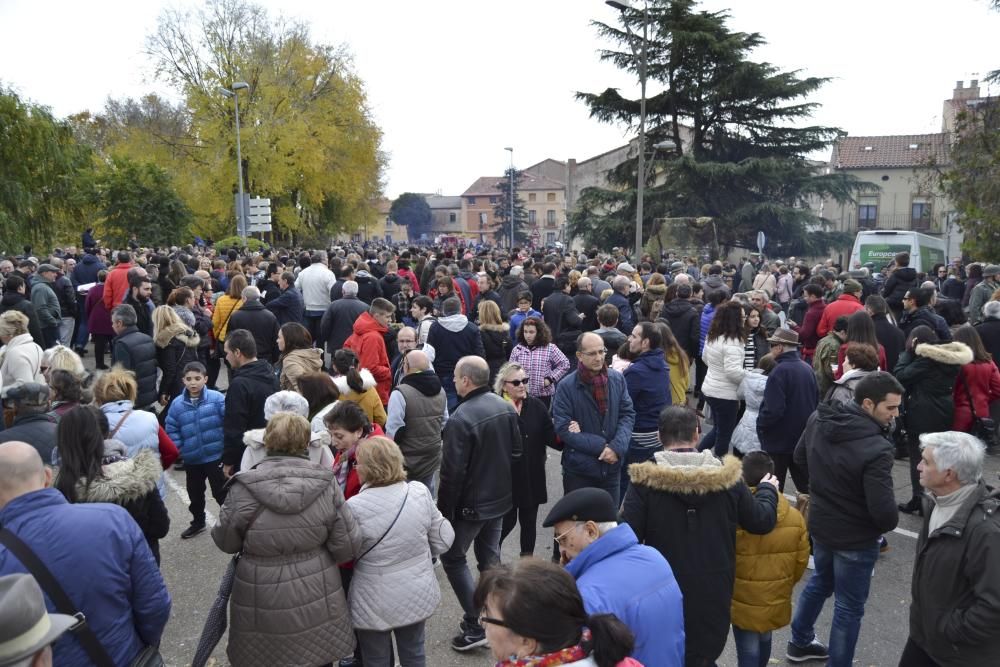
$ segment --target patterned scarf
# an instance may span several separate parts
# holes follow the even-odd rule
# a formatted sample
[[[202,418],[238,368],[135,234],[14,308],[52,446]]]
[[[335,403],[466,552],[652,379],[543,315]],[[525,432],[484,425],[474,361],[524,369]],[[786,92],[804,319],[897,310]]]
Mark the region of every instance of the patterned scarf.
[[[569,664],[583,660],[589,655],[589,650],[583,648],[590,643],[590,633],[589,629],[584,629],[581,644],[543,655],[537,656],[529,656],[522,658],[511,657],[510,659],[497,662],[495,667],[551,667]]]
[[[607,364],[602,365],[601,370],[595,373],[587,368],[582,362],[578,362],[578,376],[582,382],[590,386],[595,400],[602,415],[606,415],[608,410],[608,379]]]

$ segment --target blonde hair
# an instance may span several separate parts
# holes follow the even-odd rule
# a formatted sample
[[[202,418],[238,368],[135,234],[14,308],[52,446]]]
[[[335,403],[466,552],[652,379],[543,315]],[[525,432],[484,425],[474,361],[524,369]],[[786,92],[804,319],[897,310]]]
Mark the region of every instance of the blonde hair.
[[[29,321],[28,317],[21,312],[16,310],[8,310],[0,315],[0,336],[17,336],[28,332],[28,325]]]
[[[571,291],[577,289],[577,284],[579,280],[584,275],[579,271],[574,269],[570,271],[567,275],[568,283],[571,289]]]
[[[404,458],[399,448],[391,439],[381,436],[373,436],[359,441],[356,451],[356,457],[359,464],[364,466],[364,482],[371,486],[378,487],[391,485],[406,480],[407,476],[404,467]]]
[[[264,441],[265,449],[269,452],[283,452],[291,454],[302,454],[306,452],[309,445],[311,434],[310,423],[301,415],[283,412],[275,414],[267,424],[264,435]]]
[[[154,329],[154,338],[161,331],[172,326],[177,325],[185,326],[179,315],[172,307],[166,305],[162,305],[157,307],[153,310],[151,318]]]
[[[50,372],[59,369],[68,371],[81,380],[87,377],[87,372],[79,355],[69,348],[60,344],[46,350],[43,353],[41,365],[48,368]]]
[[[134,403],[137,396],[137,383],[135,373],[116,363],[110,370],[99,377],[94,385],[94,397],[97,404],[102,405],[116,401],[127,400]]]
[[[521,364],[514,362],[507,362],[502,365],[495,376],[493,389],[495,394],[502,396],[504,395],[504,385],[505,379],[510,373],[525,370]]]
[[[495,325],[502,325],[502,320],[499,308],[495,302],[488,299],[484,299],[479,303],[478,310],[480,324]]]

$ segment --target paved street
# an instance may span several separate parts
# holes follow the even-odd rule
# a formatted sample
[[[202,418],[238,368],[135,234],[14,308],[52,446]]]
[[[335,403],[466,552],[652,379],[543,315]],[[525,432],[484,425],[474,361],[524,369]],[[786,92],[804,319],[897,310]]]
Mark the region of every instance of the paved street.
[[[182,541],[179,536],[190,520],[186,505],[183,473],[171,470],[168,474],[171,481],[167,504],[172,523],[170,534],[161,542],[162,570],[173,599],[173,611],[162,642],[162,652],[170,667],[181,667],[190,663],[206,614],[215,597],[219,580],[230,557],[218,551],[207,532],[193,539]],[[906,639],[910,582],[919,518],[901,515],[899,529],[888,537],[891,548],[878,562],[856,657],[856,665],[886,667],[896,666]],[[448,644],[457,627],[461,612],[443,572],[437,568],[443,601],[436,614],[428,621],[427,634],[428,664],[434,666],[485,666],[493,664],[490,651],[480,648],[464,655],[452,651]],[[558,453],[551,452],[547,466],[550,504],[561,497]],[[896,461],[894,468],[897,500],[904,501],[909,498],[908,463]],[[774,633],[772,664],[784,664],[784,647],[790,632],[785,628]],[[547,558],[551,555],[551,530],[541,529],[535,555]],[[518,557],[517,531],[504,544],[503,557],[508,563]],[[821,616],[818,633],[821,640],[826,641],[833,604],[831,599]],[[736,667],[735,649],[731,638],[719,663],[720,667]],[[987,479],[996,481],[1000,457],[987,457]],[[224,638],[215,654],[219,666],[227,665]],[[210,498],[209,511],[215,516],[218,508]],[[547,514],[548,504],[539,511],[539,521]],[[92,355],[84,358],[89,368],[93,366]],[[799,589],[812,571],[807,570]]]

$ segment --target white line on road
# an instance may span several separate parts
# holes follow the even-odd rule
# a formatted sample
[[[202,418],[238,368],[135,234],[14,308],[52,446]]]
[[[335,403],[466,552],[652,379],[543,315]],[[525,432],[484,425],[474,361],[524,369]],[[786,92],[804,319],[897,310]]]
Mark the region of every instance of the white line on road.
[[[167,474],[165,477],[168,484],[178,496],[186,506],[190,506],[190,499],[185,488],[180,485],[171,475]],[[206,508],[205,512],[206,518],[206,524],[209,528],[213,526],[217,523],[216,517]]]
[[[908,537],[912,539],[918,539],[919,537],[918,533],[897,527],[892,532]],[[796,504],[796,497],[793,495],[785,493],[787,494],[783,494],[788,500],[794,504]]]

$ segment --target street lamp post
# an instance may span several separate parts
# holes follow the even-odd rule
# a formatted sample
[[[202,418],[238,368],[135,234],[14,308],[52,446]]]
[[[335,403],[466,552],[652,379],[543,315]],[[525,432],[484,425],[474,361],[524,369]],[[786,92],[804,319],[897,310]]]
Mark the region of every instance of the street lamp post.
[[[639,74],[641,94],[640,105],[639,146],[637,172],[638,176],[637,189],[635,242],[635,259],[637,263],[640,259],[642,250],[642,230],[644,210],[645,170],[645,131],[646,109],[647,51],[648,29],[648,2],[643,9],[643,29],[641,49],[637,55],[634,43],[635,37],[625,15],[626,11],[633,10],[631,3],[626,0],[606,0],[606,4],[620,11],[629,37],[629,45],[634,57],[639,59]]]
[[[514,187],[514,178],[513,147],[505,147],[505,150],[510,152],[510,168],[509,172],[510,206],[509,216],[510,220],[510,250],[513,251],[514,245],[514,204],[515,200]]]
[[[245,246],[248,233],[247,224],[244,206],[244,197],[241,152],[238,98],[238,90],[249,89],[249,84],[242,82],[234,82],[231,89],[220,88],[219,92],[225,96],[234,100],[235,110],[235,123],[237,158],[238,190],[237,217],[237,232]]]

